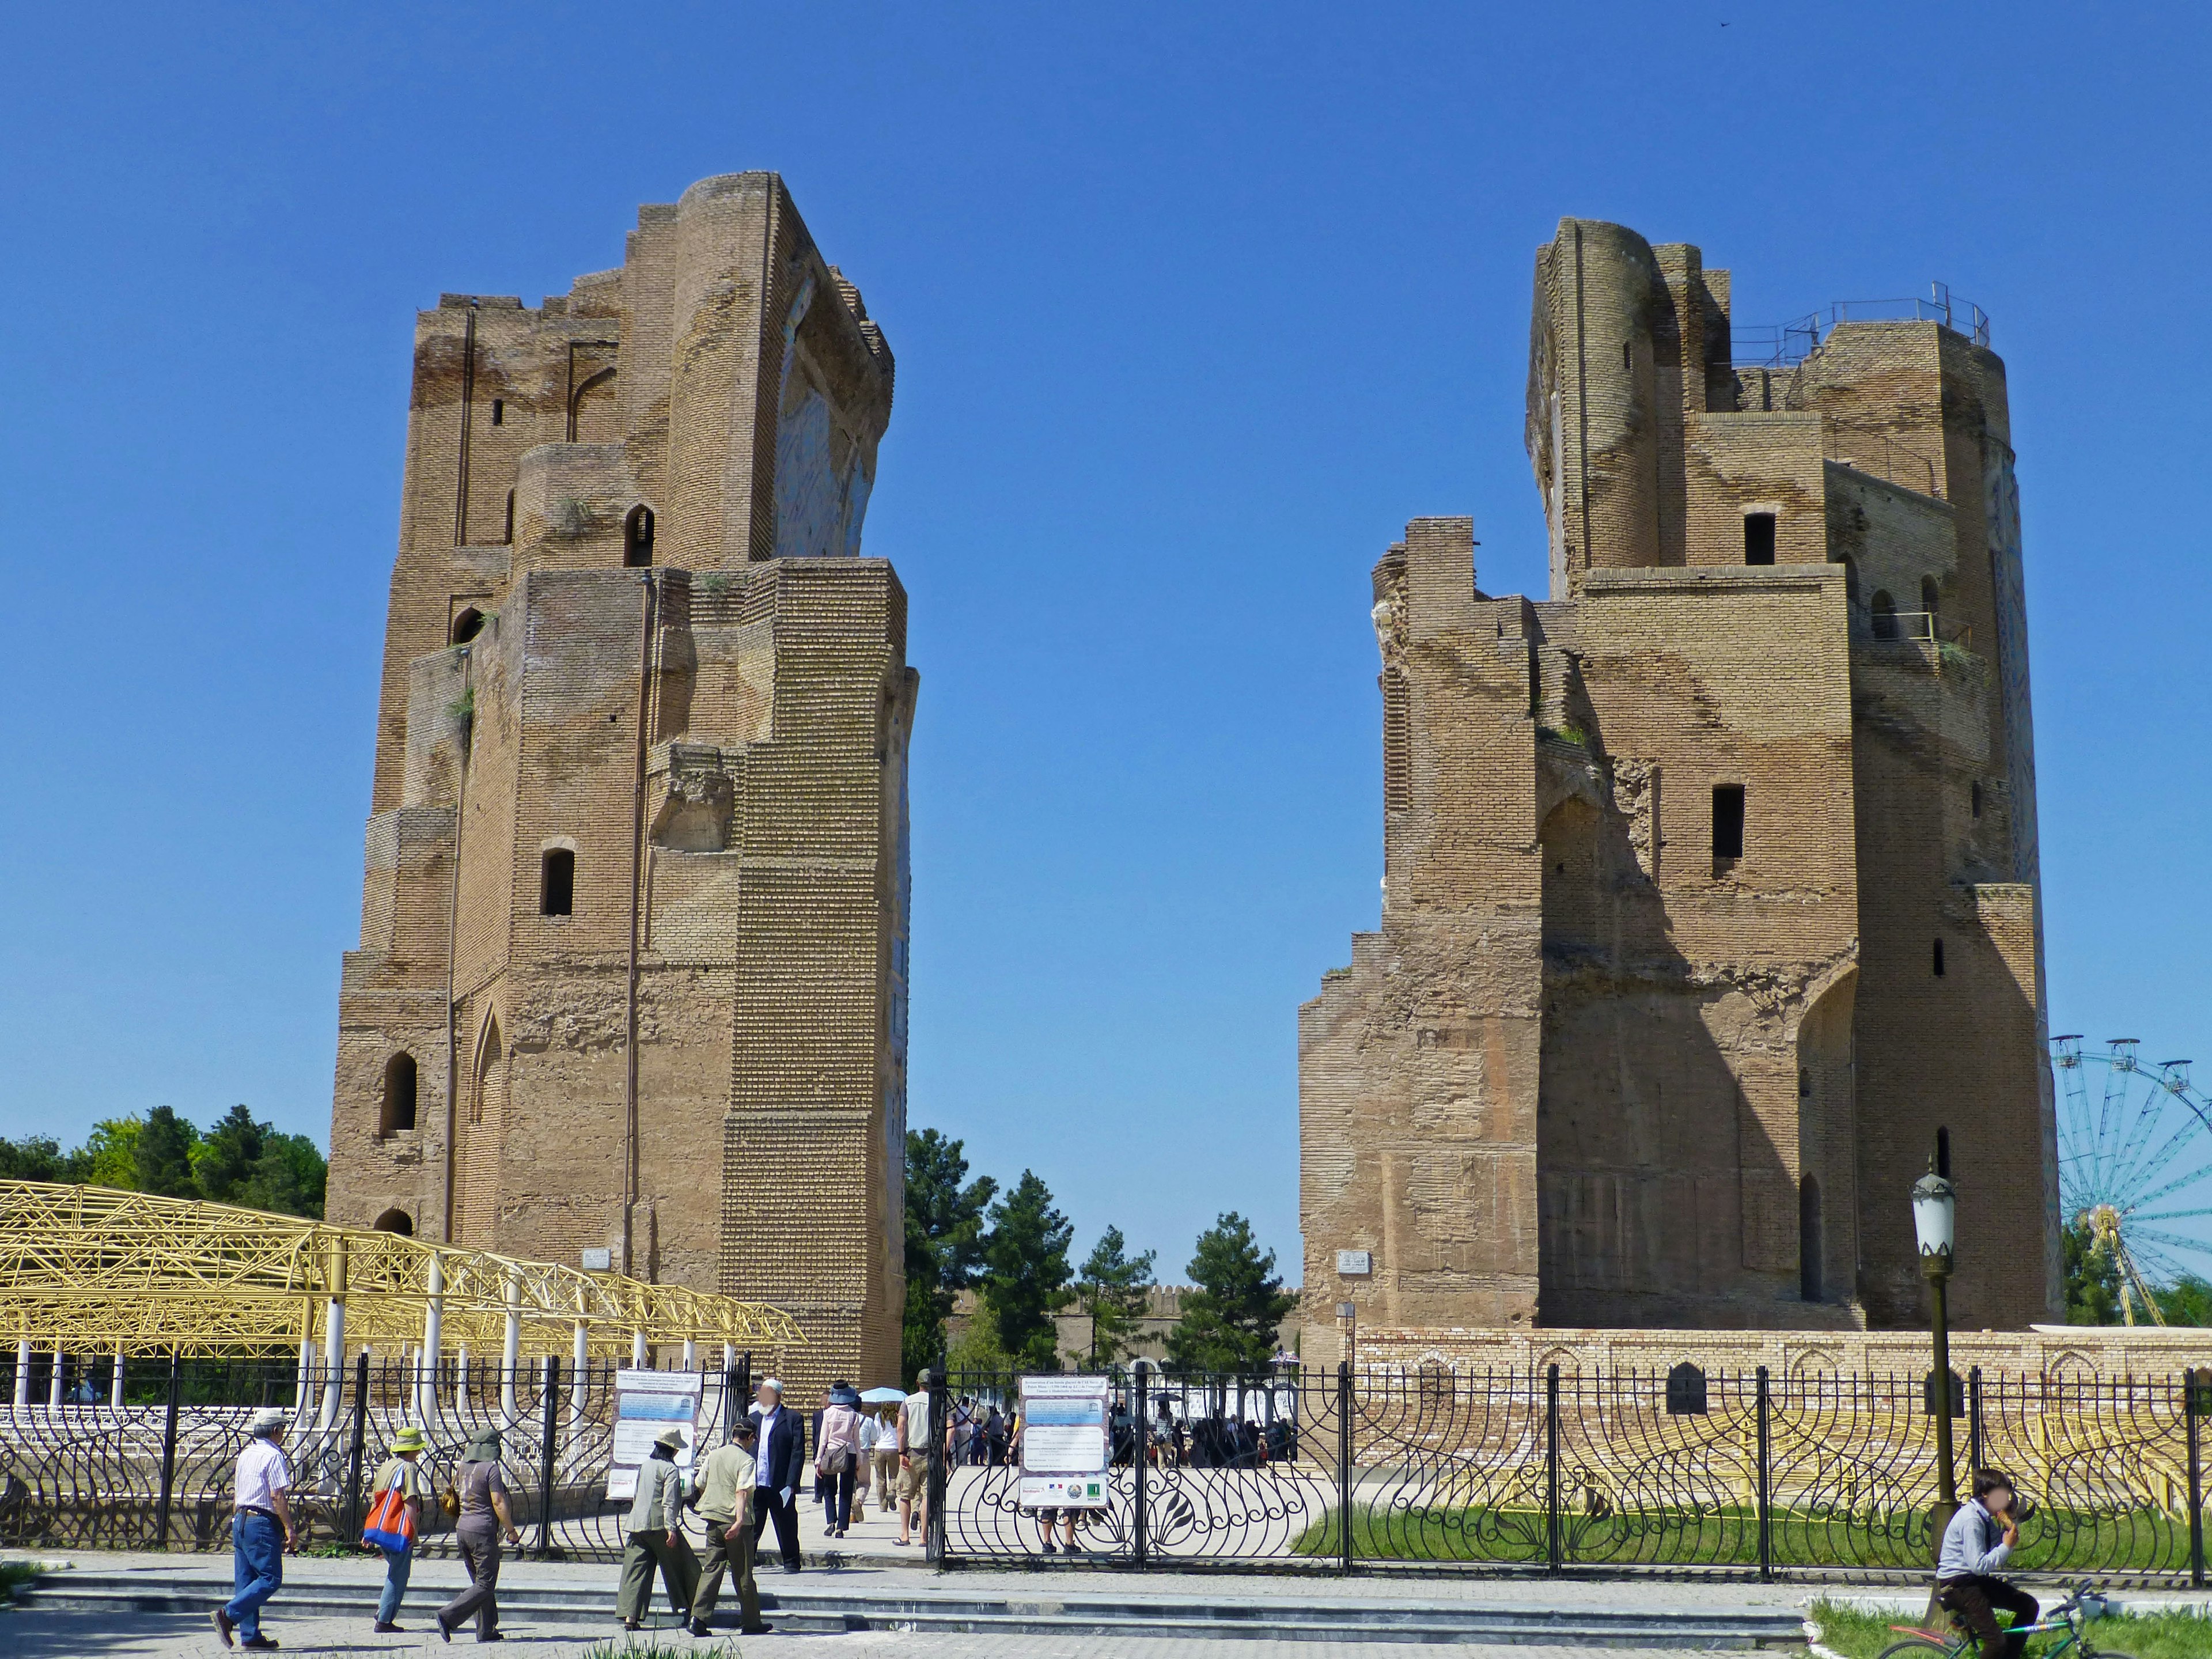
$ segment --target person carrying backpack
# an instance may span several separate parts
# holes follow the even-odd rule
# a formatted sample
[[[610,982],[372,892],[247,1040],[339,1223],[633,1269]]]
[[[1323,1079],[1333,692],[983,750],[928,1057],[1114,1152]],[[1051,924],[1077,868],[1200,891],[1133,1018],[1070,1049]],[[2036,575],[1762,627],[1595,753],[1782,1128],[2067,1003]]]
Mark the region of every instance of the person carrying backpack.
[[[428,1443],[422,1427],[411,1425],[401,1429],[392,1442],[391,1455],[377,1468],[371,1483],[372,1502],[363,1534],[363,1544],[379,1549],[385,1557],[386,1573],[373,1627],[377,1633],[404,1633],[395,1620],[410,1575],[412,1554],[420,1533],[424,1502],[431,1494],[430,1481],[417,1462]]]

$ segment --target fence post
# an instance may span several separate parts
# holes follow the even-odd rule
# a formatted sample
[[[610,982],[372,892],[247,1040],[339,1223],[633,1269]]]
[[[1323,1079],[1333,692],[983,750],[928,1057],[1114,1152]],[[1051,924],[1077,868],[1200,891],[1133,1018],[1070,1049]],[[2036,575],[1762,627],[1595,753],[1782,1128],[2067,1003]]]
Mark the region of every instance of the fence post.
[[[357,1539],[362,1521],[361,1506],[362,1473],[369,1382],[370,1356],[366,1348],[358,1355],[356,1370],[356,1402],[349,1457],[345,1524],[340,1534],[340,1542],[352,1542]]]
[[[537,1559],[553,1559],[550,1534],[556,1493],[560,1361],[557,1355],[547,1355],[544,1360],[540,1475],[542,1496]]]
[[[1969,1472],[1978,1471],[1984,1466],[1984,1422],[1982,1399],[1982,1373],[1979,1366],[1969,1368]]]
[[[1758,1549],[1760,1581],[1770,1582],[1772,1577],[1771,1514],[1771,1414],[1770,1372],[1766,1366],[1759,1366],[1756,1372]]]
[[[924,1534],[926,1559],[933,1565],[943,1565],[945,1558],[947,1530],[944,1511],[950,1485],[945,1460],[949,1407],[946,1378],[933,1374],[929,1393],[929,1444],[927,1448],[927,1512]]]
[[[172,1508],[181,1394],[180,1358],[173,1347],[171,1353],[155,1534],[155,1548],[165,1550],[168,1547],[168,1531]]]
[[[2183,1396],[2186,1436],[2190,1517],[2191,1570],[2192,1588],[2203,1589],[2207,1583],[2203,1531],[2203,1498],[2201,1464],[2201,1419],[2205,1407],[2212,1404],[2212,1382],[2198,1383],[2196,1372],[2185,1370],[2183,1374]]]
[[[1341,1571],[1347,1576],[1353,1571],[1354,1550],[1354,1489],[1352,1415],[1353,1395],[1351,1363],[1346,1359],[1339,1363],[1337,1413],[1339,1422],[1339,1487]]]
[[[1559,1401],[1560,1369],[1555,1361],[1547,1366],[1547,1389],[1546,1502],[1547,1571],[1558,1574],[1563,1567],[1560,1507],[1559,1456],[1560,1419]]]
[[[1146,1510],[1146,1469],[1149,1455],[1149,1420],[1147,1413],[1146,1367],[1140,1364],[1134,1369],[1133,1384],[1133,1553],[1134,1564],[1140,1568],[1147,1564],[1149,1545]]]

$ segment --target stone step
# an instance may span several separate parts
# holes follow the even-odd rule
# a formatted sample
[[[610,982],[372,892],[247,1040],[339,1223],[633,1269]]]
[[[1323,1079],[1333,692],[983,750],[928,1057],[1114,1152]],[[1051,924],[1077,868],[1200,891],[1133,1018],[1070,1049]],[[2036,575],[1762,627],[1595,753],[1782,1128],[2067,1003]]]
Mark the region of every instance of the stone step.
[[[1752,1610],[1566,1610],[1446,1603],[1425,1605],[1329,1599],[1291,1591],[1279,1597],[1113,1595],[1092,1589],[1069,1595],[842,1588],[829,1583],[785,1589],[769,1574],[762,1588],[764,1614],[781,1629],[801,1633],[903,1629],[984,1634],[1119,1634],[1184,1639],[1253,1638],[1439,1643],[1541,1644],[1656,1649],[1743,1649],[1796,1644],[1802,1638],[1796,1613]],[[17,1594],[26,1611],[201,1613],[228,1598],[231,1582],[216,1575],[74,1572],[46,1575]],[[612,1574],[603,1585],[510,1582],[500,1597],[504,1618],[532,1624],[612,1626]],[[295,1579],[281,1594],[272,1613],[368,1620],[379,1587],[367,1579],[356,1583]],[[428,1630],[433,1607],[459,1586],[439,1576],[411,1583],[403,1620]],[[736,1607],[726,1590],[715,1625],[734,1627]],[[675,1627],[663,1601],[653,1624]]]

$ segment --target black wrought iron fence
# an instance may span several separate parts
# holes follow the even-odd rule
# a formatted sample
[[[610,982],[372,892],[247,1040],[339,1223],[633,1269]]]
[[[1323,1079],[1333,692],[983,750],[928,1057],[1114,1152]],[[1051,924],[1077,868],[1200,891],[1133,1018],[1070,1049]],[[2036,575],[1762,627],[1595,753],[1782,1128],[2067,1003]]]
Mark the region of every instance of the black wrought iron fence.
[[[284,1444],[294,1477],[289,1499],[307,1546],[356,1544],[374,1476],[401,1427],[422,1425],[429,1443],[419,1462],[440,1492],[450,1487],[468,1442],[485,1427],[499,1431],[504,1477],[526,1547],[541,1555],[612,1559],[621,1555],[628,1499],[606,1497],[613,1447],[616,1365],[594,1362],[578,1372],[555,1358],[506,1367],[448,1359],[434,1369],[363,1355],[334,1372],[317,1362],[131,1360],[113,1380],[106,1369],[42,1397],[13,1387],[13,1367],[1,1364],[0,1419],[0,1545],[217,1550],[229,1545],[234,1472],[255,1412],[274,1405],[291,1414]],[[715,1440],[747,1388],[744,1368],[702,1375],[701,1439]],[[427,1504],[421,1547],[431,1555],[453,1553],[452,1517]]]
[[[1105,1506],[1068,1516],[1021,1503],[1018,1443],[992,1424],[1010,1425],[1018,1378],[955,1372],[939,1389],[932,1550],[944,1562],[1526,1571],[1695,1569],[1760,1575],[1920,1577],[1933,1562],[1932,1514],[1939,1492],[1931,1379],[1913,1376],[1741,1373],[1459,1370],[1234,1376],[1115,1372],[1113,1452]],[[1980,1463],[2005,1468],[2027,1501],[2017,1571],[2201,1585],[2205,1582],[2201,1426],[2184,1381],[1983,1376],[1956,1380],[1963,1491]],[[2212,1389],[2199,1386],[2197,1407],[2212,1413]]]

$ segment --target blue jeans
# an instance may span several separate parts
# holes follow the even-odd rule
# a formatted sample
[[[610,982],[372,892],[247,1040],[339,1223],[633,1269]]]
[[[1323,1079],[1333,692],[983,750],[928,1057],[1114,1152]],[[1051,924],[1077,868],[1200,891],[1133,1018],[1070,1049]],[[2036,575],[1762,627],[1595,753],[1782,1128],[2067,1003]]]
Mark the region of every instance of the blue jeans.
[[[224,1609],[241,1638],[252,1639],[259,1635],[259,1608],[282,1587],[283,1534],[280,1523],[270,1516],[240,1511],[236,1515],[234,1528],[234,1596]]]
[[[411,1550],[386,1550],[382,1551],[386,1565],[386,1579],[379,1600],[376,1621],[382,1624],[396,1623],[397,1613],[408,1583],[411,1570]]]

